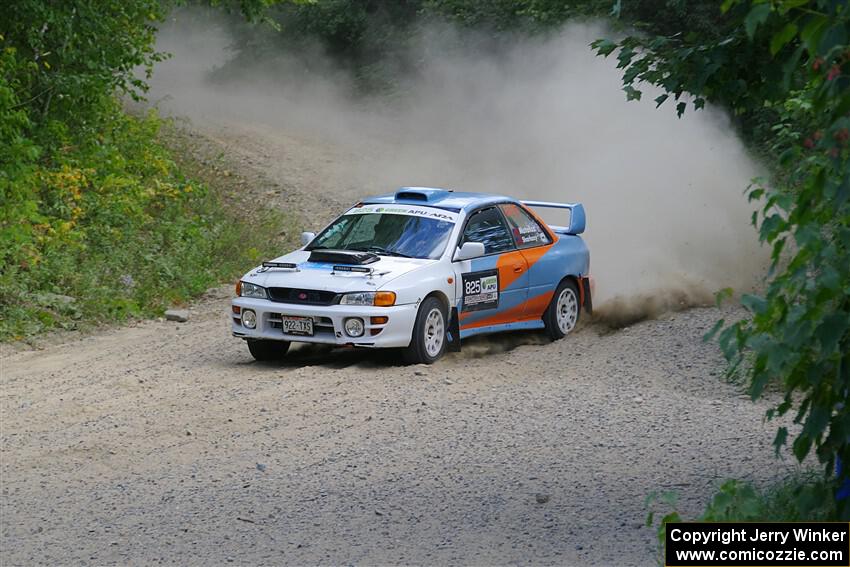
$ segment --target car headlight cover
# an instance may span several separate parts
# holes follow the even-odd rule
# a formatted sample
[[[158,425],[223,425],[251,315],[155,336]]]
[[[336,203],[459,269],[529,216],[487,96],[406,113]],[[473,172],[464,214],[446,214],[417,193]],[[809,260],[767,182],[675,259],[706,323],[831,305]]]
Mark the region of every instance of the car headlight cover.
[[[369,306],[374,305],[374,300],[375,292],[360,292],[356,293],[350,293],[343,295],[340,301],[340,305],[367,305]]]
[[[376,292],[360,292],[344,294],[340,300],[340,305],[379,306],[391,306],[395,304],[396,296],[395,292],[380,291]]]
[[[364,324],[362,319],[358,318],[347,318],[344,323],[344,327],[347,335],[351,337],[359,337],[363,335],[365,330]]]
[[[248,282],[243,281],[240,290],[240,295],[243,297],[258,298],[267,299],[267,293],[265,288]]]
[[[247,309],[242,311],[241,318],[243,326],[249,329],[253,329],[256,328],[257,319],[256,318],[256,313],[252,310]]]

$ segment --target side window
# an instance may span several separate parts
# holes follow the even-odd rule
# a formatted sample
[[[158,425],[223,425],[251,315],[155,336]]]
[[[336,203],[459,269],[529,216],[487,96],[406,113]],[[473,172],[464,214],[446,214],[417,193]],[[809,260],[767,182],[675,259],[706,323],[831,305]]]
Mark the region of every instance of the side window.
[[[485,254],[497,253],[513,249],[513,241],[501,215],[496,207],[491,207],[472,214],[466,224],[461,245],[466,242],[479,242],[485,245]]]
[[[550,238],[540,225],[537,220],[520,207],[514,204],[505,204],[500,206],[507,220],[511,234],[515,243],[518,248],[523,249],[542,245],[550,243]]]

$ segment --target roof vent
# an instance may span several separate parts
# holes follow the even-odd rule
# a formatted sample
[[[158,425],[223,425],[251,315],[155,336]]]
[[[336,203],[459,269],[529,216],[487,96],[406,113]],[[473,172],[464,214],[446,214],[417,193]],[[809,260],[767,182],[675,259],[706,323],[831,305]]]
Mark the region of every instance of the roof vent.
[[[403,187],[395,195],[395,200],[402,200],[428,202],[436,200],[450,191],[444,189],[419,187]]]
[[[397,200],[403,200],[428,201],[428,195],[421,192],[413,191],[398,191],[395,196]]]

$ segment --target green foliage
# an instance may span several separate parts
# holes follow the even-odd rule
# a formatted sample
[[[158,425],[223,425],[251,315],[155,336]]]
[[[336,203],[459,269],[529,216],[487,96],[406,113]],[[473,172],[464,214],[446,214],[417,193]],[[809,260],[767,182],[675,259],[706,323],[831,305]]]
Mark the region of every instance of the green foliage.
[[[150,72],[152,65],[163,57],[154,51],[155,23],[163,18],[164,12],[160,0],[105,0],[94,3],[82,0],[69,0],[61,2],[44,2],[37,0],[23,0],[6,4],[4,8],[3,28],[4,48],[14,50],[20,64],[6,69],[6,80],[16,82],[18,103],[28,111],[29,117],[37,126],[51,120],[61,120],[71,127],[92,135],[96,134],[103,106],[115,92],[136,95],[145,88],[145,83],[134,74],[137,67]],[[45,136],[41,143],[50,143],[50,138]]]
[[[275,231],[265,220],[249,228],[244,221],[225,213],[217,195],[185,178],[156,139],[160,121],[154,115],[140,120],[124,115],[115,94],[138,96],[146,85],[133,73],[137,68],[148,69],[162,57],[153,50],[154,23],[163,17],[164,9],[158,0],[45,2],[24,0],[5,7],[0,43],[0,229],[0,340],[25,337],[49,328],[76,326],[79,321],[112,320],[157,313],[171,303],[182,302],[244,266],[252,246],[267,251]]]
[[[420,59],[417,52],[412,50],[422,38],[425,30],[441,32],[442,26],[428,27],[434,23],[448,23],[480,32],[451,37],[448,41],[473,44],[488,51],[514,40],[517,34],[546,34],[569,20],[607,16],[611,11],[610,0],[578,0],[568,3],[558,0],[403,0],[392,2],[376,0],[316,0],[311,2],[283,3],[269,10],[268,17],[275,29],[259,26],[242,26],[235,42],[236,57],[217,74],[219,78],[239,79],[241,70],[260,65],[265,69],[284,51],[291,53],[303,50],[310,55],[304,58],[303,65],[309,69],[314,63],[314,48],[318,44],[334,63],[350,72],[359,92],[397,91],[410,73],[415,73]],[[714,34],[722,15],[717,10],[714,0],[631,0],[618,5],[616,24],[633,25],[651,32]]]
[[[697,521],[712,522],[784,522],[807,521],[833,521],[838,519],[839,513],[831,496],[835,488],[834,483],[821,480],[812,475],[798,475],[788,480],[760,491],[751,484],[737,480],[728,480],[722,484]],[[666,493],[659,495],[652,494],[647,500],[648,513],[647,526],[656,525],[656,516],[660,513],[664,514],[657,523],[657,536],[659,547],[663,549],[667,524],[684,521],[676,509],[677,501],[675,494]]]
[[[649,510],[646,521],[646,527],[652,527],[655,523],[655,517],[657,512],[657,508],[661,507],[665,512],[658,522],[656,535],[662,546],[666,540],[666,528],[668,523],[674,523],[683,521],[680,515],[675,509],[678,497],[674,492],[666,492],[664,493],[652,493],[646,498],[645,505]]]
[[[0,275],[0,309],[5,314],[0,324],[0,340],[20,339],[51,328],[74,328],[84,321],[108,321],[159,314],[170,305],[182,303],[224,279],[231,278],[256,258],[248,258],[251,248],[271,255],[280,218],[271,216],[249,227],[245,221],[225,212],[218,195],[184,177],[156,138],[160,122],[154,115],[139,120],[125,115],[116,109],[97,140],[54,156],[49,167],[32,167],[12,185],[4,185],[0,210],[0,248],[3,269]]]
[[[804,476],[791,479],[762,491],[755,489],[751,484],[736,480],[724,481],[699,520],[714,522],[750,521],[828,521],[838,518],[834,500],[831,496],[834,488],[831,484],[809,476]]]
[[[821,0],[726,0],[723,5],[730,22],[723,36],[711,41],[685,36],[628,37],[618,42],[600,41],[594,45],[602,56],[616,53],[629,98],[641,82],[658,86],[675,99],[679,116],[686,110],[686,99],[699,109],[708,101],[720,103],[743,117],[770,110],[770,135],[764,138],[778,159],[777,172],[770,185],[758,180],[750,189],[749,198],[761,206],[753,218],[761,239],[772,251],[771,277],[764,295],[746,295],[741,299],[751,316],[724,328],[718,335],[721,348],[730,363],[730,373],[746,375],[750,395],[757,399],[771,382],[780,386],[784,399],[767,413],[770,418],[792,413],[794,421],[802,426],[792,444],[793,454],[802,462],[813,449],[828,479],[833,474],[836,457],[850,464],[850,215],[850,10],[846,3]],[[781,426],[775,438],[777,450],[787,442],[788,430]],[[841,517],[850,518],[850,503],[842,502]],[[655,100],[660,106],[669,98],[663,95]],[[848,478],[850,468],[845,467],[843,478]]]
[[[486,28],[505,31],[520,29],[527,31],[544,30],[559,25],[572,18],[603,15],[609,11],[610,3],[606,0],[579,0],[575,2],[567,3],[560,0],[506,0],[484,1],[456,0],[424,0],[422,8],[422,13],[443,17],[467,27]]]

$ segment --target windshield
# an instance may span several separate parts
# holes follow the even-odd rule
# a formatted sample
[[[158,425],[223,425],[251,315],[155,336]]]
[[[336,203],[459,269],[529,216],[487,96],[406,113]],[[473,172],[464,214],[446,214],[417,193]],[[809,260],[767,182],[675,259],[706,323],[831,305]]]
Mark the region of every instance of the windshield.
[[[396,208],[368,205],[353,209],[335,221],[313,240],[307,249],[325,249],[370,251],[382,255],[405,257],[436,259],[443,253],[454,226],[452,219],[452,214],[422,207]]]

